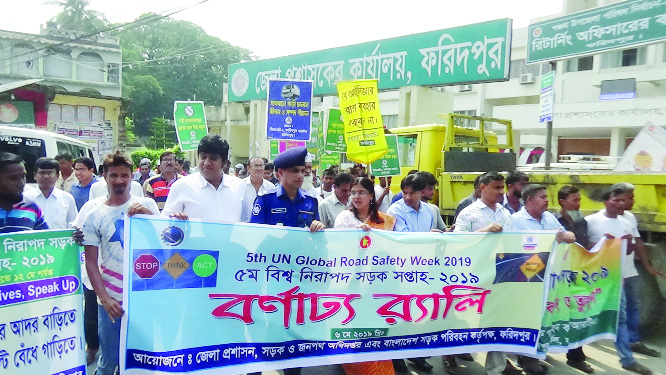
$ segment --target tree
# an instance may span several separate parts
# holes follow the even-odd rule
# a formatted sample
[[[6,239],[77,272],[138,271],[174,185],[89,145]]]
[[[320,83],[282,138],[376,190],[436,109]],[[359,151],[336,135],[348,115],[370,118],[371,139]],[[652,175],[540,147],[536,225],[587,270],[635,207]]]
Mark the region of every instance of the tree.
[[[102,13],[87,8],[90,4],[90,0],[48,0],[43,3],[50,5],[56,5],[62,7],[62,12],[53,17],[51,21],[56,23],[59,28],[70,30],[79,31],[87,33],[93,33],[105,28],[110,24]]]
[[[165,104],[165,94],[156,78],[151,75],[138,75],[140,76],[128,77],[125,83],[123,95],[130,98],[129,113],[133,119],[135,127],[135,134],[145,136],[150,134],[150,125],[154,117],[160,117],[167,116],[171,113]]]
[[[176,134],[174,125],[170,124],[167,119],[161,118],[154,118],[151,123],[150,132],[152,134],[148,139],[148,144],[153,146],[154,149],[166,149],[172,147],[177,143],[176,138]]]
[[[126,134],[127,141],[128,143],[132,143],[136,141],[136,136],[134,132],[134,125],[133,120],[129,117],[125,117],[125,121],[124,122]]]
[[[127,86],[122,95],[132,98],[130,113],[133,113],[137,135],[146,135],[152,118],[166,116],[170,119],[173,113],[173,101],[178,100],[201,100],[208,104],[219,105],[222,100],[222,84],[228,81],[228,65],[234,63],[252,59],[249,51],[209,35],[199,26],[190,22],[167,18],[156,20],[157,14],[143,14],[137,21],[145,20],[144,24],[138,21],[139,27],[120,30],[116,35],[120,38],[124,61],[123,80]],[[153,77],[156,82],[148,82],[147,76]],[[163,96],[156,95],[158,85]]]

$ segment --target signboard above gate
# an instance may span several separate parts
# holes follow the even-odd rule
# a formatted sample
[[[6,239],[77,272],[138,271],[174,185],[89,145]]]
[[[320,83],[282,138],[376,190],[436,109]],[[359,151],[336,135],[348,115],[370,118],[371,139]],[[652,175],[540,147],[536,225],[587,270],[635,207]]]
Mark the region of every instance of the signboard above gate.
[[[666,39],[666,1],[658,0],[630,0],[614,4],[530,25],[528,29],[528,40],[527,63],[532,63],[558,60],[578,56],[588,55],[610,50],[624,48],[658,41]]]
[[[493,21],[440,30],[289,56],[229,65],[229,101],[234,102],[265,99],[268,80],[278,78],[314,81],[314,95],[336,95],[335,82],[344,80],[377,79],[379,90],[392,89],[412,85],[444,85],[508,80],[510,60],[512,19],[501,19]]]

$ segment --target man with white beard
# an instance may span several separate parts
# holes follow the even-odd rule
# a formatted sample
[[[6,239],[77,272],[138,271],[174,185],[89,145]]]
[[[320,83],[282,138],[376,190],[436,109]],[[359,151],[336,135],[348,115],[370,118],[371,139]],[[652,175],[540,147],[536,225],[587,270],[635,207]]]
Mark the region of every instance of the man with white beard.
[[[305,194],[316,198],[317,196],[316,189],[314,185],[313,178],[314,176],[312,172],[312,154],[308,153],[305,160],[305,172],[304,179],[303,183],[301,187]]]

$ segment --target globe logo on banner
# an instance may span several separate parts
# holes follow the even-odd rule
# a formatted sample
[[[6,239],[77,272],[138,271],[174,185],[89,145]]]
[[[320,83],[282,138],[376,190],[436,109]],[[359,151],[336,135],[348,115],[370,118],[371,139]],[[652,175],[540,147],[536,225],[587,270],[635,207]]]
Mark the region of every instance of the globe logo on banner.
[[[182,243],[184,239],[184,232],[179,227],[173,226],[168,226],[162,230],[161,237],[162,242],[170,246],[176,246]]]
[[[185,107],[185,113],[188,117],[192,117],[194,114],[194,108],[193,110],[192,106],[189,105]]]

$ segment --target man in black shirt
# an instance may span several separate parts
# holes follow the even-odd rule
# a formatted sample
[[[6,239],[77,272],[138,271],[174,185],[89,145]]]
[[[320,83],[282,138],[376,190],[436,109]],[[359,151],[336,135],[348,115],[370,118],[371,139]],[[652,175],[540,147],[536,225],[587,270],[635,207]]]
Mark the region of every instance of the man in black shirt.
[[[589,249],[589,242],[587,222],[580,211],[580,205],[581,195],[579,189],[570,185],[568,185],[561,188],[558,193],[558,201],[561,207],[560,211],[556,213],[556,217],[565,229],[574,233],[576,237],[576,242]],[[586,357],[581,347],[567,351],[567,364],[572,367],[587,373],[593,373],[594,369],[586,362]]]

